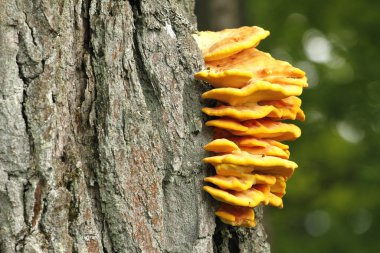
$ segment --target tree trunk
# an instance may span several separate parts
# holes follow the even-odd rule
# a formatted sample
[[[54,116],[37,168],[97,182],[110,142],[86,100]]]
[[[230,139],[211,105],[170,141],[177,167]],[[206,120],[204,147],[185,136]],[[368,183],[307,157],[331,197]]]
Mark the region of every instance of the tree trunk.
[[[205,85],[194,80],[192,74],[202,67],[201,56],[190,34],[196,30],[193,12],[193,1],[179,0],[124,1],[88,0],[0,0],[0,252],[240,252],[269,252],[269,247],[261,222],[261,209],[255,210],[259,219],[257,229],[235,229],[215,221],[214,214],[216,203],[202,191],[203,179],[212,170],[200,162],[207,155],[201,147],[211,139],[210,130],[202,126],[206,117],[201,113],[200,94],[207,89]]]

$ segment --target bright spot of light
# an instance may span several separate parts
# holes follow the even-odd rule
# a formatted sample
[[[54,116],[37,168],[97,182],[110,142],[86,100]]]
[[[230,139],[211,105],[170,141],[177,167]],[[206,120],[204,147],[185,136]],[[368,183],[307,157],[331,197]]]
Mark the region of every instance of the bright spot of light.
[[[316,30],[310,30],[305,33],[303,40],[303,43],[304,51],[309,60],[310,60],[317,63],[326,63],[330,61],[332,57],[331,54],[332,49],[331,44],[327,38],[320,32]]]
[[[320,236],[326,233],[330,228],[330,217],[329,213],[323,210],[315,210],[313,211],[308,213],[305,219],[304,224],[306,230],[308,234],[315,237]]]
[[[371,227],[372,223],[372,216],[369,211],[365,210],[367,209],[361,208],[363,209],[360,209],[353,220],[352,226],[354,235],[355,234],[362,234],[364,233]]]
[[[365,134],[364,132],[357,129],[348,123],[344,121],[340,121],[342,122],[338,122],[336,126],[338,132],[341,137],[348,142],[353,143],[357,143],[361,141],[364,138]]]

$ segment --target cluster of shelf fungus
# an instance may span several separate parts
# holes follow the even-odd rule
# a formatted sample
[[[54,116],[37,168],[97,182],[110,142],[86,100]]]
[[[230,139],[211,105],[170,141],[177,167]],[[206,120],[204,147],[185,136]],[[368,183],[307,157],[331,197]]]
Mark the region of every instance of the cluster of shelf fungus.
[[[305,115],[301,108],[301,100],[297,96],[301,95],[303,88],[308,86],[305,72],[284,61],[274,59],[270,54],[260,51],[256,47],[260,41],[268,36],[269,32],[257,26],[224,30],[217,32],[206,31],[197,33],[194,37],[203,55],[206,68],[195,74],[195,78],[206,81],[215,88],[202,94],[202,98],[217,100],[217,106],[202,108],[203,112],[212,118],[205,125],[213,127],[214,135],[212,141],[205,146],[206,151],[216,152],[215,156],[204,158],[203,161],[212,165],[215,169],[216,175],[204,178],[212,185],[204,186],[204,190],[221,203],[216,214],[223,222],[235,226],[255,227],[256,223],[253,208],[261,204],[283,208],[282,198],[285,193],[286,183],[297,167],[296,163],[289,160],[289,146],[280,142],[293,140],[301,136],[301,130],[294,124],[281,122],[281,120],[305,120]]]

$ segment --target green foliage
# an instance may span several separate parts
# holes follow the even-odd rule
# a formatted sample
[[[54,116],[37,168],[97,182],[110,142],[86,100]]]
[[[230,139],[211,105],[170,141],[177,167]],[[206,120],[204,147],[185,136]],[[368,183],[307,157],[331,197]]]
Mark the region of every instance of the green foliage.
[[[380,1],[345,1],[341,0],[325,1],[244,0],[244,4],[246,25],[257,25],[271,31],[271,36],[262,42],[259,47],[277,58],[286,60],[308,72],[311,87],[302,94],[303,108],[307,117],[306,122],[299,124],[303,131],[302,137],[291,144],[291,159],[299,163],[299,168],[289,182],[283,210],[266,209],[270,214],[266,216],[271,237],[273,252],[362,252],[376,252],[380,247],[380,198],[378,194],[380,190],[380,95],[380,51],[377,43],[380,39]]]

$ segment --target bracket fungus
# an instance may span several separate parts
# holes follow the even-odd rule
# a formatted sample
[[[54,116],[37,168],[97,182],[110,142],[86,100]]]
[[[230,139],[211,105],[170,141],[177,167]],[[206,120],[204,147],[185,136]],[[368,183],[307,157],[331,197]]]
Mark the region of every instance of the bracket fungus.
[[[233,134],[237,136],[251,136],[259,138],[270,138],[274,140],[280,141],[289,140],[293,140],[297,138],[301,135],[301,130],[295,125],[271,120],[267,118],[255,120],[249,120],[241,122],[237,120],[232,119],[228,118],[220,118],[212,120],[206,122],[206,126],[211,126],[216,127],[230,131]]]
[[[229,224],[233,226],[239,226],[254,227],[256,224],[255,219],[255,215],[253,209],[249,207],[244,207],[226,204],[224,202],[218,209],[215,213],[224,223]]]
[[[203,55],[204,61],[210,61],[222,59],[235,54],[245,49],[256,47],[262,39],[264,39],[269,36],[269,32],[259,27],[255,26],[252,27],[245,26],[235,29],[226,29],[218,32],[206,31],[195,34],[193,36],[197,43]]]
[[[253,103],[261,101],[272,100],[277,100],[289,97],[290,96],[298,96],[302,94],[303,87],[294,85],[285,85],[273,83],[266,81],[258,81],[256,82],[250,82],[245,86],[241,88],[219,88],[213,89],[202,94],[202,98],[209,99],[214,99],[218,101],[232,106],[243,105],[249,103]]]
[[[236,119],[243,121],[253,119],[258,119],[262,118],[267,117],[277,120],[282,120],[286,119],[295,120],[295,119],[303,121],[305,117],[304,113],[300,107],[301,105],[301,101],[298,97],[291,96],[281,100],[269,101],[264,101],[257,103],[249,103],[242,105],[234,106],[224,105],[222,104],[212,108],[208,107],[203,108],[202,111],[209,116],[228,117]]]
[[[254,48],[249,48],[229,57],[207,63],[207,69],[194,74],[196,78],[206,81],[216,88],[219,87],[229,87],[240,88],[248,84],[249,81],[253,82],[258,81],[270,81],[274,84],[276,80],[280,80],[281,84],[297,85],[303,87],[307,87],[307,84],[304,71],[294,67],[287,62],[273,59],[270,54],[262,52]]]
[[[304,71],[293,66],[287,62],[275,59],[268,53],[263,52],[257,49],[258,44],[269,35],[268,31],[256,26],[250,27],[245,26],[237,29],[227,29],[217,32],[207,31],[197,33],[194,37],[203,56],[205,63],[205,68],[194,75],[197,79],[208,82],[214,88],[202,94],[203,99],[213,99],[218,102],[216,107],[206,107],[201,110],[213,118],[206,122],[207,126],[214,127],[214,140],[204,146],[206,150],[217,154],[202,160],[215,168],[215,175],[207,177],[203,180],[211,185],[204,186],[204,190],[214,198],[222,203],[215,214],[225,223],[234,226],[254,227],[256,223],[253,208],[261,204],[275,206],[279,208],[284,207],[282,198],[285,194],[287,180],[291,177],[297,167],[296,163],[289,161],[289,146],[279,141],[289,141],[300,137],[301,131],[296,125],[280,122],[280,120],[305,120],[305,115],[301,108],[301,100],[297,96],[301,95],[304,88],[308,87],[307,78]]]

